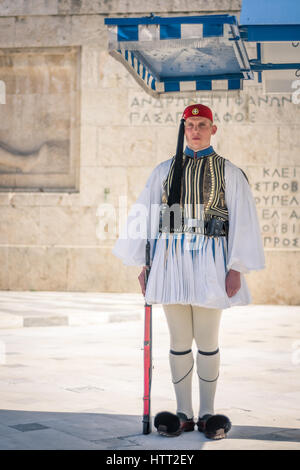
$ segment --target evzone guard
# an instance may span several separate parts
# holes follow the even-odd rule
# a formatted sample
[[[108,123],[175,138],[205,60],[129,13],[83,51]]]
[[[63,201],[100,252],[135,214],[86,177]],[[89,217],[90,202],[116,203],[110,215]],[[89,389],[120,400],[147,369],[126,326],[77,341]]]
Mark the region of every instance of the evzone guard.
[[[165,410],[155,416],[154,423],[159,433],[166,436],[176,436],[184,432],[193,431],[196,427],[209,439],[219,439],[226,436],[231,427],[231,422],[227,416],[215,413],[214,402],[220,367],[219,330],[222,311],[233,306],[250,304],[252,300],[244,275],[250,271],[265,269],[265,259],[255,203],[246,174],[237,166],[217,153],[211,144],[211,138],[217,131],[211,109],[201,104],[187,106],[183,113],[179,130],[176,155],[156,166],[150,175],[144,188],[130,211],[124,228],[113,249],[113,254],[120,258],[125,265],[143,265],[139,278],[146,305],[161,304],[165,313],[170,335],[169,361],[177,405],[176,415]],[[192,403],[192,374],[195,362],[199,382],[200,406],[195,421]],[[137,212],[142,206],[146,230],[142,233],[134,234]],[[145,249],[147,241],[150,241],[151,269],[145,285]],[[197,346],[197,356],[193,358],[192,345],[194,339]],[[187,141],[184,151],[184,137]],[[159,212],[152,208],[159,207]]]

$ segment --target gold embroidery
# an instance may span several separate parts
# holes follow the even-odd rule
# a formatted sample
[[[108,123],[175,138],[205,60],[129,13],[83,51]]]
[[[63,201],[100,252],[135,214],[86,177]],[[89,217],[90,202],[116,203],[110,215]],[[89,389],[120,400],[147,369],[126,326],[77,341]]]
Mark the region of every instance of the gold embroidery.
[[[225,177],[224,173],[225,163],[225,159],[217,154],[214,153],[206,157],[202,157],[195,159],[183,154],[183,173],[181,183],[181,199],[180,203],[182,210],[185,208],[185,213],[188,218],[199,218],[199,213],[195,213],[197,208],[199,210],[201,203],[204,207],[204,212],[205,220],[209,220],[213,216],[225,221],[228,221],[228,211],[225,200]],[[163,186],[162,202],[167,203],[174,171],[175,159],[174,157],[168,174]],[[183,229],[188,232],[188,226],[184,226]]]

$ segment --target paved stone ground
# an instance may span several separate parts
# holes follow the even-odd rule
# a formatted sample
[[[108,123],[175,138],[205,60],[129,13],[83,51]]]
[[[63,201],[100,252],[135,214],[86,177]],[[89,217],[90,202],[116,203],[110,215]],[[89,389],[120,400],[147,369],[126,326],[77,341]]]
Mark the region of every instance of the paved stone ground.
[[[230,416],[233,426],[226,440],[210,441],[197,431],[174,438],[162,438],[155,431],[145,437],[142,433],[143,359],[143,317],[144,305],[141,295],[129,294],[104,294],[48,292],[0,292],[0,381],[1,399],[0,422],[0,449],[100,449],[121,450],[150,449],[154,450],[271,449],[300,449],[300,329],[299,325],[300,307],[284,306],[259,306],[235,307],[223,311],[220,339],[221,367],[214,411]],[[155,305],[153,309],[153,354],[152,415],[162,410],[175,411],[175,397],[170,378],[168,359],[169,341],[167,327],[161,306]],[[193,391],[195,417],[198,409],[198,381],[194,370]]]

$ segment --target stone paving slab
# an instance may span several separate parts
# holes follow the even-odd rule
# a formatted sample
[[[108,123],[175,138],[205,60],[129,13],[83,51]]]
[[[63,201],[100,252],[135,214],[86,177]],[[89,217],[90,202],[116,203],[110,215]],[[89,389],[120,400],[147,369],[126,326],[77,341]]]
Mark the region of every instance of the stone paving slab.
[[[300,307],[286,306],[255,305],[225,309],[222,316],[220,335],[221,366],[214,411],[230,416],[233,426],[227,438],[217,442],[208,440],[197,431],[170,439],[159,436],[155,430],[148,436],[142,435],[143,365],[143,306],[139,295],[124,295],[124,312],[130,312],[131,306],[139,315],[135,320],[117,321],[98,321],[89,319],[89,312],[99,307],[109,314],[117,313],[122,308],[122,294],[92,295],[88,301],[90,294],[58,293],[10,293],[0,293],[1,304],[15,312],[20,312],[22,302],[32,305],[38,311],[38,303],[43,311],[65,307],[80,306],[81,323],[56,326],[2,328],[0,332],[0,379],[1,399],[0,422],[0,449],[45,449],[154,450],[190,450],[257,449],[280,450],[300,449]],[[161,306],[155,305],[153,309],[153,347],[152,416],[163,410],[175,411],[175,397],[168,363],[169,337],[167,326]],[[194,369],[193,384],[193,399],[195,418],[199,407],[198,380]]]
[[[36,292],[26,291],[22,292],[6,291],[2,291],[0,297],[0,329],[5,328],[52,326],[99,324],[110,322],[131,321],[141,320],[142,316],[144,303],[142,295],[134,294],[115,294],[99,293],[47,292]]]

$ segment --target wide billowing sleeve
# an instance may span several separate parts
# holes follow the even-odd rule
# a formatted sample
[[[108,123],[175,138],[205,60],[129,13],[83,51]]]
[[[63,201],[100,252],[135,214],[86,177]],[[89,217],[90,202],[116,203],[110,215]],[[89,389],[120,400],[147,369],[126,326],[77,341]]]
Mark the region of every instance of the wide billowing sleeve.
[[[148,179],[144,188],[141,192],[136,202],[131,207],[128,215],[127,220],[122,229],[118,239],[113,247],[112,252],[115,256],[120,258],[125,265],[134,265],[141,266],[146,264],[145,256],[145,252],[147,240],[150,240],[150,256],[152,260],[153,246],[159,230],[159,209],[161,202],[162,193],[161,164],[153,170]]]
[[[228,270],[232,269],[243,273],[247,273],[251,270],[260,270],[265,268],[265,260],[261,234],[256,207],[249,183],[241,169],[227,160],[225,160],[225,199],[228,210],[229,216],[228,250],[227,265]]]

